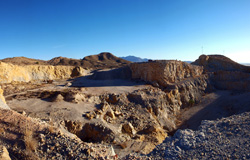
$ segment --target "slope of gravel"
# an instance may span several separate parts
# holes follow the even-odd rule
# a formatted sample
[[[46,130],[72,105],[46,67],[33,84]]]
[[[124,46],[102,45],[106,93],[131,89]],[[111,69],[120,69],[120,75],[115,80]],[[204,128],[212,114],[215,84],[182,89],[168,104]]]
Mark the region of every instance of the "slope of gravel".
[[[179,130],[175,133],[173,137],[166,138],[164,142],[156,147],[150,154],[146,155],[141,155],[133,153],[125,157],[125,159],[138,159],[142,160],[161,159],[250,159],[250,112],[245,112],[245,113],[211,121],[212,120],[203,120],[197,132],[190,129]]]
[[[197,131],[189,130],[191,129],[182,130],[178,130],[173,137],[169,137],[161,144],[155,148],[153,152],[149,154],[149,157],[156,159],[219,159],[250,159],[250,112],[246,112],[241,114],[213,121],[206,120],[202,121],[201,125]]]

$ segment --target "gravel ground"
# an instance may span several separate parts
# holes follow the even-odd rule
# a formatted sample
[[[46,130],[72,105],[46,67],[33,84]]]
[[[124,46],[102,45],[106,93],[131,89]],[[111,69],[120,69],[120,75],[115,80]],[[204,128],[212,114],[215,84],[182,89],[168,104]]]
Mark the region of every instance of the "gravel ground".
[[[250,112],[246,112],[241,114],[215,120],[203,120],[197,132],[190,129],[179,130],[175,133],[173,137],[166,138],[164,142],[156,147],[149,155],[130,154],[124,159],[250,159]]]
[[[173,137],[168,137],[163,143],[156,147],[153,152],[148,155],[153,159],[215,159],[250,159],[250,112],[246,112],[241,114],[213,121],[206,120],[202,121],[201,125],[197,131],[189,130],[191,129],[182,130],[178,130]]]

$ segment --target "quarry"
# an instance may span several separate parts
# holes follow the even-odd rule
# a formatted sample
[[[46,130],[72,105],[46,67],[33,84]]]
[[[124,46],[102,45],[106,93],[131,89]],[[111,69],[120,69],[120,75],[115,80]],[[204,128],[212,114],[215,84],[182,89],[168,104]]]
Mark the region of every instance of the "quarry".
[[[250,107],[250,67],[239,64],[222,55],[202,55],[192,64],[176,60],[151,60],[147,62],[133,63],[114,56],[110,53],[105,52],[100,54],[86,57],[81,60],[58,57],[48,61],[29,59],[24,57],[0,60],[0,155],[1,159],[189,159],[250,159],[249,149],[250,123],[249,115]]]

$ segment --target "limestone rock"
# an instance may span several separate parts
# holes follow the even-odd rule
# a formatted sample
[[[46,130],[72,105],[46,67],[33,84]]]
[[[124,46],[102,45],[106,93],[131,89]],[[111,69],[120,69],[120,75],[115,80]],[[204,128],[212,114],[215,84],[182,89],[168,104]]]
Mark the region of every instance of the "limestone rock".
[[[73,68],[71,75],[71,77],[76,77],[81,76],[84,71],[83,68],[79,67],[78,65],[77,67]]]
[[[191,64],[193,64],[197,65],[202,66],[208,71],[212,71],[212,72],[221,70],[228,71],[237,71],[250,72],[250,67],[239,64],[226,57],[222,55],[201,55],[196,61]]]
[[[73,84],[69,82],[65,84],[65,87],[69,87]]]
[[[134,63],[130,64],[130,68],[132,72],[132,78],[135,79],[140,79],[149,82],[153,83],[154,85],[158,84],[163,87],[165,87],[170,83],[180,82],[182,80],[189,77],[193,77],[200,76],[203,72],[203,67],[201,67],[189,64],[184,62],[171,60],[165,61],[161,60],[163,61],[156,61],[140,63]]]
[[[130,123],[126,123],[122,125],[122,133],[126,133],[130,135],[131,136],[136,134],[136,132],[132,124]]]
[[[3,95],[3,91],[0,87],[0,108],[5,109],[10,109],[8,105],[6,103],[5,99]]]
[[[106,113],[106,115],[113,119],[117,118],[116,117],[113,110],[110,108],[109,109]]]
[[[0,146],[0,160],[11,160],[11,159],[9,155],[9,153],[5,146]]]
[[[203,66],[206,72],[210,73],[211,79],[214,84],[215,88],[220,89],[233,90],[248,91],[250,90],[250,86],[248,85],[250,81],[250,68],[249,66],[245,66],[235,62],[228,58],[224,56],[220,55],[201,55],[193,64],[201,66]]]
[[[60,66],[40,65],[30,65],[20,66],[7,63],[0,62],[0,83],[10,83],[15,81],[24,82],[28,82],[36,80],[45,80],[64,79],[71,78],[72,76],[73,70],[75,75],[76,70],[77,70],[77,75],[84,75],[85,70],[81,69],[77,69],[73,66]]]
[[[66,101],[75,103],[79,103],[85,100],[85,96],[83,94],[75,92],[71,92],[67,93],[67,94],[65,98]]]
[[[61,94],[57,94],[53,99],[52,97],[52,101],[55,102],[63,101],[64,99],[64,98]]]
[[[5,100],[4,96],[3,95],[3,91],[0,86],[0,98],[2,101],[2,102],[6,103]]]

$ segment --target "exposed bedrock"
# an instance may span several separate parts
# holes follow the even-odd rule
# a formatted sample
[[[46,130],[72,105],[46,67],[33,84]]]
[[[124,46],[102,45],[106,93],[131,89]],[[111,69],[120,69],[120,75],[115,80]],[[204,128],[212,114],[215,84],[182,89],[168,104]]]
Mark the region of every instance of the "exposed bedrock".
[[[226,71],[237,71],[250,73],[250,67],[242,65],[236,62],[235,62],[227,57],[226,57],[222,55],[201,55],[196,61],[191,64],[202,66],[208,71],[213,71],[211,72],[223,70]]]
[[[162,87],[167,87],[170,83],[174,83],[179,82],[187,78],[192,77],[196,77],[202,75],[203,71],[203,67],[195,66],[184,62],[172,60],[162,60],[160,61],[155,61],[140,63],[134,63],[130,64],[130,68],[132,72],[132,79],[139,79],[150,82],[156,82]]]
[[[206,72],[210,72],[212,76],[211,77],[212,82],[217,89],[234,90],[244,91],[248,91],[250,90],[250,86],[248,85],[250,81],[250,67],[239,64],[224,56],[220,55],[201,55],[193,64],[201,66],[203,66],[206,71]]]
[[[70,66],[60,66],[40,65],[27,65],[23,66],[15,65],[7,63],[0,62],[0,83],[22,82],[28,82],[38,80],[46,80],[63,79],[72,78],[72,77],[85,75],[85,70],[80,67]]]
[[[3,95],[3,91],[0,87],[0,108],[5,109],[10,109],[8,105],[6,103],[5,99]]]
[[[132,79],[140,79],[146,81],[150,83],[154,86],[162,89],[166,92],[172,96],[176,96],[179,97],[178,102],[179,106],[185,107],[189,105],[193,105],[194,103],[199,102],[201,98],[206,92],[210,92],[214,87],[210,84],[210,76],[207,74],[203,74],[203,67],[192,65],[184,62],[171,60],[169,61],[155,61],[143,63],[134,63],[130,64],[132,75]],[[171,100],[170,103],[174,103]]]
[[[90,78],[97,80],[112,79],[127,79],[142,80],[153,85],[155,87],[160,88],[167,93],[171,94],[171,96],[179,97],[176,103],[178,103],[179,107],[182,106],[184,107],[190,105],[199,101],[203,95],[207,92],[212,91],[213,87],[210,82],[210,76],[207,74],[203,74],[203,67],[189,64],[184,62],[172,60],[159,61],[154,61],[139,63],[132,63],[126,67],[115,69],[107,71],[102,71],[94,73]],[[174,103],[173,101],[169,103]]]

